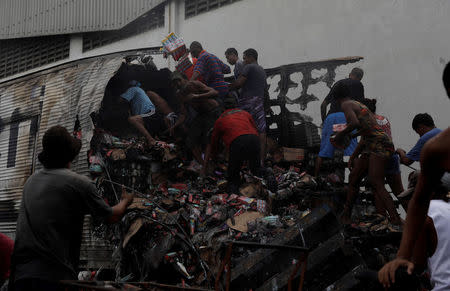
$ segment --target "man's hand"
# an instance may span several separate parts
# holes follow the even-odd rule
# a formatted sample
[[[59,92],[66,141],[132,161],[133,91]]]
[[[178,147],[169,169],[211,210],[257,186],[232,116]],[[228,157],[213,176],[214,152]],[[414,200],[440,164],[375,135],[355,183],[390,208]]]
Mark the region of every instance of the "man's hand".
[[[407,272],[410,276],[412,273],[414,268],[414,264],[411,262],[407,260],[399,258],[397,258],[392,261],[386,264],[378,273],[378,279],[381,284],[386,288],[388,288],[391,286],[391,282],[395,284],[395,278],[396,270],[400,267],[407,267]]]
[[[401,153],[406,154],[406,151],[400,148],[397,148],[396,151],[396,153],[401,154]]]
[[[131,203],[132,203],[135,195],[133,191],[133,193],[128,193],[125,188],[126,187],[122,187],[122,191],[121,200],[126,201],[127,208]]]

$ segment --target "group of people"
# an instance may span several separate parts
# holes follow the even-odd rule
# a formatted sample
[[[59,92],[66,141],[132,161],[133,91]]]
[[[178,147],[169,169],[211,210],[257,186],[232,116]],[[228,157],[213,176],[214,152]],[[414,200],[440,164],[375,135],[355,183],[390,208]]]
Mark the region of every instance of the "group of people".
[[[363,177],[367,176],[374,193],[377,212],[387,217],[393,225],[400,228],[402,221],[385,186],[387,180],[396,196],[404,191],[400,176],[399,163],[407,165],[420,160],[421,169],[415,190],[409,202],[401,245],[396,259],[379,271],[379,281],[388,288],[395,280],[395,272],[401,266],[406,266],[409,272],[423,265],[427,255],[435,290],[447,290],[450,286],[450,260],[448,256],[450,249],[450,210],[447,193],[441,186],[441,178],[445,172],[450,171],[450,128],[443,131],[437,129],[431,116],[425,113],[413,117],[412,128],[420,137],[416,145],[408,152],[393,146],[389,120],[376,113],[376,100],[364,98],[363,71],[354,67],[348,78],[337,82],[323,102],[321,108],[323,124],[321,146],[315,171],[318,176],[322,159],[333,157],[335,149],[343,150],[349,157],[349,188],[342,218],[342,222],[350,222],[352,206]],[[181,109],[175,113],[163,98],[154,92],[143,90],[138,82],[133,81],[121,97],[130,109],[129,122],[144,135],[150,147],[165,145],[154,137],[159,131],[184,132],[187,145],[205,173],[220,147],[220,139],[226,145],[229,158],[228,170],[229,190],[234,193],[239,189],[241,165],[247,160],[250,171],[258,176],[265,156],[266,130],[264,99],[267,88],[265,71],[258,63],[258,53],[253,49],[246,50],[241,61],[235,48],[226,49],[225,55],[228,62],[234,66],[234,81],[226,83],[223,76],[232,70],[216,56],[204,50],[199,42],[193,41],[189,51],[197,61],[189,75],[174,71],[171,78]],[[134,199],[133,195],[123,190],[121,202],[111,208],[101,197],[92,182],[70,170],[72,160],[78,155],[82,144],[63,127],[55,126],[46,131],[42,141],[43,149],[38,158],[45,168],[33,174],[25,184],[17,226],[11,272],[12,290],[60,290],[57,280],[76,279],[84,214],[88,213],[109,223],[117,222]],[[450,63],[444,70],[444,84],[450,99]],[[0,237],[1,241],[7,241],[6,237]],[[326,113],[329,103],[332,107]],[[9,241],[8,250],[13,246]]]
[[[145,92],[136,81],[131,82],[127,91],[121,95],[123,102],[128,102],[130,106],[130,113],[129,122],[146,137],[149,146],[164,145],[164,143],[155,139],[154,135],[165,129],[172,134],[176,132],[185,136],[186,145],[191,151],[196,162],[192,165],[205,175],[214,156],[218,152],[219,140],[223,140],[227,147],[229,155],[230,166],[228,172],[230,178],[229,190],[236,192],[239,185],[239,172],[243,162],[247,160],[253,173],[257,175],[265,156],[266,134],[266,121],[264,103],[264,98],[267,87],[265,70],[258,64],[258,52],[254,49],[247,49],[243,54],[243,60],[240,60],[236,49],[230,48],[225,51],[225,56],[228,62],[234,66],[234,80],[230,83],[225,81],[224,75],[231,73],[230,67],[222,62],[218,57],[206,51],[199,42],[193,41],[189,49],[194,61],[193,71],[181,72],[176,71],[172,74],[171,81],[176,93],[179,106],[178,112],[173,112],[165,100],[152,91]],[[248,150],[249,155],[243,154]]]
[[[347,198],[341,220],[345,223],[351,223],[352,206],[357,195],[362,178],[366,176],[373,190],[377,212],[389,219],[394,228],[400,229],[403,224],[396,209],[392,198],[385,188],[385,183],[389,184],[394,195],[400,196],[407,192],[413,193],[411,198],[404,204],[407,214],[401,243],[397,258],[383,267],[378,274],[379,281],[386,287],[390,287],[395,282],[396,272],[399,267],[406,267],[409,274],[415,270],[419,272],[427,265],[430,272],[433,290],[450,290],[450,259],[448,255],[450,247],[450,205],[448,201],[450,190],[447,172],[450,172],[450,128],[444,131],[436,127],[432,117],[426,113],[417,114],[412,121],[412,128],[420,137],[416,144],[408,153],[400,148],[395,149],[392,139],[390,124],[386,118],[376,114],[376,100],[365,98],[361,81],[363,74],[362,69],[354,68],[348,78],[340,81],[335,84],[321,105],[323,123],[321,148],[316,163],[315,175],[318,175],[322,159],[333,157],[335,149],[344,150],[345,155],[350,156],[348,164],[350,171]],[[409,165],[419,160],[421,165],[414,191],[404,191],[400,174],[399,164]],[[444,70],[443,78],[444,86],[450,99],[450,62]],[[331,110],[326,114],[327,105],[331,103]],[[360,136],[359,142],[355,141],[357,136]]]

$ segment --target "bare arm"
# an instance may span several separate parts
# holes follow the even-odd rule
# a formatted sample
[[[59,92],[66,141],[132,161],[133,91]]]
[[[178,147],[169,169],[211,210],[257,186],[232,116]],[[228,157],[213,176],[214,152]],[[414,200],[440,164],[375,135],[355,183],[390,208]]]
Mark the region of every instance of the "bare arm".
[[[118,222],[123,216],[125,212],[128,207],[132,202],[134,197],[134,194],[130,194],[126,192],[125,188],[122,188],[122,195],[121,200],[119,203],[112,207],[112,215],[108,218],[106,222],[110,224]]]
[[[154,105],[165,115],[169,114],[169,113],[173,112],[173,111],[168,104],[165,99],[160,96],[156,93],[152,91],[147,91],[146,93],[149,98]]]
[[[401,163],[408,166],[412,164],[414,161],[410,159],[406,156],[406,152],[402,149],[398,149],[395,151],[399,154]]]
[[[429,205],[435,185],[439,185],[442,176],[444,172],[443,168],[441,167],[442,151],[438,139],[433,139],[424,146],[421,159],[421,172],[411,201],[409,202],[408,211],[406,222],[399,251],[397,255],[398,258],[411,259],[411,257],[415,241],[423,227],[426,218]]]
[[[347,121],[347,125],[345,129],[338,133],[335,138],[339,141],[340,140],[345,136],[349,134],[360,125],[359,121],[353,109],[353,103],[349,102],[345,102],[341,104],[341,107],[345,115]]]
[[[353,161],[357,158],[358,158],[362,151],[365,145],[365,141],[363,137],[362,137],[360,141],[355,149],[353,153],[350,157],[348,163],[348,168],[351,170],[353,167]]]
[[[195,81],[195,84],[199,91],[200,91],[204,93],[196,94],[192,94],[191,98],[194,99],[206,99],[216,97],[219,95],[218,91],[210,87],[209,87],[202,83],[198,81]]]
[[[390,262],[383,267],[378,274],[379,280],[385,287],[389,287],[391,282],[395,283],[395,271],[401,266],[407,266],[408,273],[412,273],[414,266],[411,261],[417,239],[424,226],[430,202],[435,185],[439,185],[440,180],[444,172],[450,168],[450,154],[448,146],[450,143],[450,129],[448,129],[426,143],[421,152],[421,172],[412,198],[409,203],[406,221],[399,250],[396,259]]]
[[[229,87],[232,90],[234,90],[242,88],[247,80],[247,77],[240,75],[237,80],[230,84]]]

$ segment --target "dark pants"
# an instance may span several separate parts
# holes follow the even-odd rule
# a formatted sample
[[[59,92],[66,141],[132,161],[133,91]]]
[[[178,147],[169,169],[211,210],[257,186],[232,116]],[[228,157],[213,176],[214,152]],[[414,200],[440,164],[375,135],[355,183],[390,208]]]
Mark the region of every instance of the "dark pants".
[[[25,279],[17,280],[14,284],[14,286],[11,291],[63,291],[64,289],[61,285],[55,282],[51,282],[36,278],[29,278]]]
[[[233,193],[237,193],[240,182],[240,171],[244,161],[248,161],[251,172],[255,175],[260,175],[260,141],[258,135],[242,135],[238,137],[231,143],[229,151],[228,178],[229,186],[228,185],[229,190]]]

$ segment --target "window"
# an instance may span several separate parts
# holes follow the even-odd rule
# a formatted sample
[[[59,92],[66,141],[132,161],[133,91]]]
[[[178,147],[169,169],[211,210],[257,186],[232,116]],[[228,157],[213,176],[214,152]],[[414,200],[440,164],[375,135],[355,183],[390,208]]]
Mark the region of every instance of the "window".
[[[9,76],[58,61],[69,57],[70,43],[70,37],[66,35],[64,36],[53,36],[3,40],[0,41],[0,79]]]
[[[91,50],[126,38],[132,36],[137,35],[143,32],[162,27],[164,27],[165,4],[161,4],[153,9],[151,11],[119,30],[113,31],[109,31],[86,33],[83,36],[83,52]]]
[[[185,0],[185,18],[189,18],[208,11],[227,5],[241,0]]]

